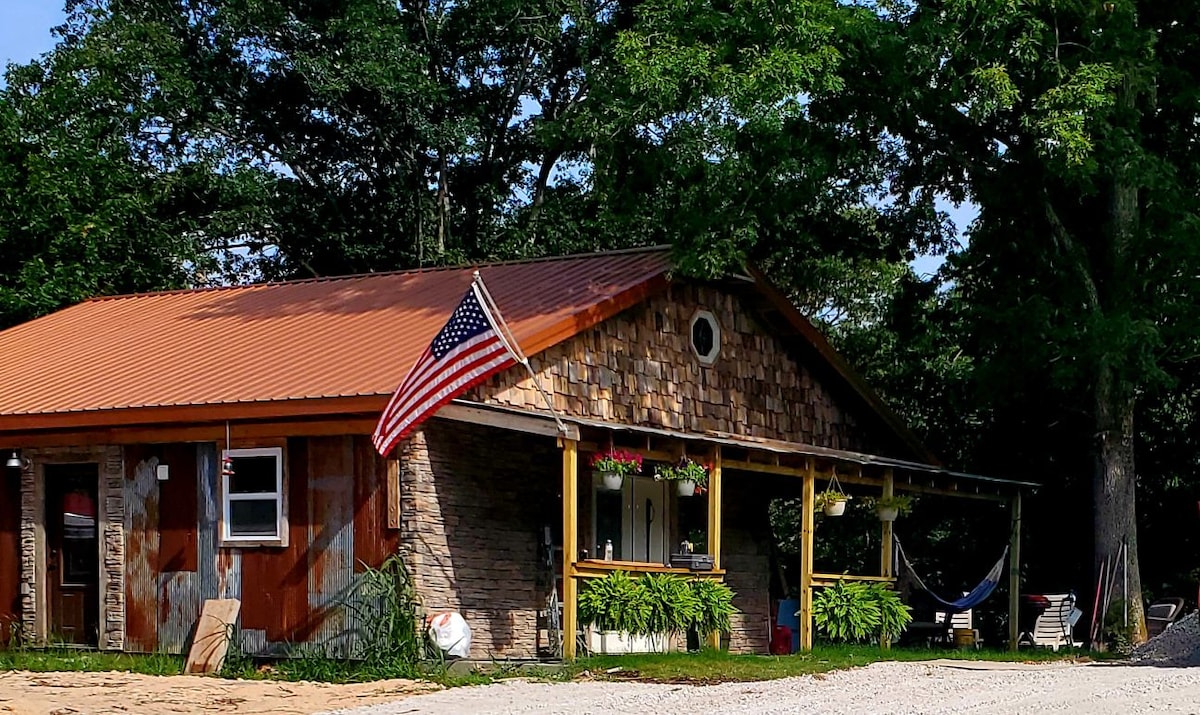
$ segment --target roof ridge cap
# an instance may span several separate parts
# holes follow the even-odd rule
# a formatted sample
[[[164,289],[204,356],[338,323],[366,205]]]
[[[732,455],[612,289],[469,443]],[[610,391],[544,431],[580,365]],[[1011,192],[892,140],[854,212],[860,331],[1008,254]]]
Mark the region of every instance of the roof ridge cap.
[[[546,256],[500,261],[465,263],[457,265],[437,266],[387,271],[371,272],[252,283],[184,288],[95,296],[80,302],[86,303],[138,298],[238,290],[262,289],[293,285],[346,281],[368,278],[468,270],[494,267],[603,257],[641,253],[669,251],[670,245],[657,244],[651,246],[551,256]]]

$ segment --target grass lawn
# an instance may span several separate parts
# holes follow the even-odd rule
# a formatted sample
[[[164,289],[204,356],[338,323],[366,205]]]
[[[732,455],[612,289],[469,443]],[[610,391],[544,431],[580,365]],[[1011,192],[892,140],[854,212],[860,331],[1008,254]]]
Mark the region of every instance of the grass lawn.
[[[19,670],[37,672],[69,671],[96,672],[118,671],[152,675],[182,675],[185,659],[181,656],[162,654],[150,654],[144,655],[55,648],[44,650],[0,650],[0,671]]]
[[[1065,650],[1055,653],[1047,649],[1031,649],[1015,653],[1004,650],[963,651],[946,649],[919,649],[897,648],[884,650],[876,646],[823,645],[815,647],[812,652],[782,656],[734,655],[721,651],[706,650],[697,653],[647,654],[590,657],[578,660],[573,668],[576,673],[588,672],[595,677],[619,680],[638,680],[673,683],[711,683],[767,680],[863,666],[880,661],[918,661],[940,659],[982,660],[1012,662],[1048,661],[1096,657],[1092,653]],[[606,672],[617,667],[620,671]]]

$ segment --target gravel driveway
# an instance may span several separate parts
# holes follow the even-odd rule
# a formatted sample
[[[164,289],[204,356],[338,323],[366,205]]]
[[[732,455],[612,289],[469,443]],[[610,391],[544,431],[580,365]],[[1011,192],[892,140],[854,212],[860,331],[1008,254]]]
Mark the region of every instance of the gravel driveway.
[[[609,682],[587,682],[556,684],[517,681],[479,687],[458,688],[390,703],[338,712],[356,715],[428,714],[433,715],[535,713],[542,715],[597,715],[613,713],[646,713],[654,715],[825,713],[1114,713],[1200,713],[1200,668],[1170,668],[1108,664],[1070,665],[1034,665],[937,661],[926,663],[877,663],[868,667],[820,676],[711,686],[686,686]]]

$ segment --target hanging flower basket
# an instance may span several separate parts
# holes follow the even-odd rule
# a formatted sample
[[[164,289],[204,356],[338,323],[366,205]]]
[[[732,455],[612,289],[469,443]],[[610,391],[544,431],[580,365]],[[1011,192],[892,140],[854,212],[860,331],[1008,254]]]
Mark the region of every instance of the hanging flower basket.
[[[868,500],[864,505],[874,509],[881,522],[891,522],[896,520],[900,515],[909,513],[912,505],[912,497],[905,495],[893,495],[893,496],[873,498]]]
[[[592,456],[591,463],[593,470],[601,475],[603,485],[607,489],[613,491],[621,491],[623,484],[624,476],[640,473],[642,466],[642,455],[623,450],[610,449]]]
[[[822,510],[826,516],[834,517],[843,515],[846,507],[846,502],[851,498],[843,492],[834,471],[831,475],[830,482],[825,490],[814,495],[813,510]]]
[[[684,455],[676,465],[661,466],[656,470],[655,479],[676,482],[678,495],[682,497],[690,497],[703,490],[707,485],[710,470],[709,466],[693,460]]]
[[[844,514],[847,501],[851,498],[842,492],[826,490],[815,495],[814,504],[814,509],[819,509],[823,511],[826,516],[840,516]]]

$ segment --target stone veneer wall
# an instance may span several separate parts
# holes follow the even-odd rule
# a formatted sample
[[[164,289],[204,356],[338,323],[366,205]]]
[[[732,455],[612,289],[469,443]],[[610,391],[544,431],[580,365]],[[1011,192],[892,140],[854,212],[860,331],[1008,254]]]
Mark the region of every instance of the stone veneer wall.
[[[412,574],[425,613],[454,609],[462,614],[473,630],[471,657],[525,658],[536,656],[536,613],[549,589],[549,579],[539,572],[538,543],[541,527],[549,525],[555,535],[561,534],[561,455],[553,439],[491,428],[431,419],[399,447],[402,515],[399,549]]]
[[[98,464],[99,537],[101,542],[99,588],[101,598],[99,648],[119,651],[125,645],[125,593],[124,472],[122,447],[117,446],[81,449],[63,448],[23,450],[23,455],[31,460],[31,467],[21,472],[21,622],[24,633],[37,642],[48,637],[48,616],[45,589],[44,485],[38,482],[45,477],[41,466],[64,462],[94,462]]]
[[[570,415],[608,421],[702,433],[710,430],[794,441],[841,449],[865,449],[861,427],[805,365],[797,364],[780,341],[758,326],[736,296],[702,284],[675,284],[669,291],[530,358],[541,384],[553,392],[557,408]],[[544,402],[523,366],[499,373],[468,393],[471,400],[544,411]],[[690,346],[690,320],[699,308],[713,312],[721,328],[721,352],[714,366],[701,366]]]
[[[722,565],[726,569],[725,582],[735,593],[734,605],[740,611],[732,619],[732,630],[729,640],[729,648],[732,652],[755,653],[767,653],[769,648],[771,596],[770,592],[771,536],[768,514],[769,497],[764,490],[756,490],[743,481],[740,488],[731,488],[727,484],[724,490],[723,520]]]

